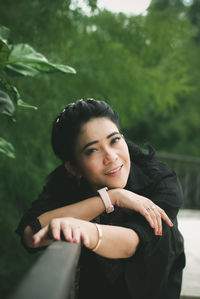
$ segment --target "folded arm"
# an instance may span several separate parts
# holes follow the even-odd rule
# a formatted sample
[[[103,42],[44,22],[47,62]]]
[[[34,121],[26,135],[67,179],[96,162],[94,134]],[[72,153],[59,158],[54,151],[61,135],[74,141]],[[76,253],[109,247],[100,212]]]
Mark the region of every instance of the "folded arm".
[[[149,224],[154,230],[156,234],[161,234],[162,230],[162,225],[161,218],[169,225],[173,225],[165,212],[156,205],[150,200],[144,197],[138,195],[130,191],[123,189],[113,189],[108,191],[112,204],[124,208],[137,211],[145,217]],[[42,228],[50,224],[51,221],[56,218],[71,217],[84,220],[89,221],[93,219],[102,213],[106,209],[100,197],[95,195],[94,197],[69,205],[46,212],[42,214],[38,217]],[[27,226],[24,231],[24,241],[27,247],[31,247],[33,235],[34,233],[30,227],[31,226]]]
[[[53,219],[50,224],[46,226],[33,236],[31,247],[36,248],[41,246],[45,246],[55,241],[61,240],[61,232],[65,241],[78,243],[82,240],[83,245],[89,249],[94,249],[99,239],[99,234],[95,224],[91,222],[69,217]],[[98,248],[95,252],[98,254],[108,258],[127,258],[133,255],[135,252],[139,243],[139,238],[137,234],[131,229],[118,226],[100,225],[102,232],[102,238],[100,244]]]

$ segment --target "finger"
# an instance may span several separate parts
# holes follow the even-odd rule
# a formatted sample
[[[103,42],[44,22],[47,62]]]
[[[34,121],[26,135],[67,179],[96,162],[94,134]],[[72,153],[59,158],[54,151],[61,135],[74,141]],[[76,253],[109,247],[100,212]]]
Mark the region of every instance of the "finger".
[[[61,224],[61,229],[63,233],[63,235],[65,239],[66,240],[70,242],[73,242],[72,232],[72,228],[68,223],[64,222]]]
[[[90,241],[88,235],[84,232],[82,230],[81,235],[81,239],[83,243],[84,246],[88,248],[89,248]]]
[[[39,244],[43,239],[47,238],[48,234],[48,225],[46,226],[40,230],[40,231],[33,235],[33,245],[35,246],[39,245]]]
[[[153,206],[152,208],[151,206],[152,212],[153,210],[156,218],[157,224],[157,230],[155,232],[156,235],[162,235],[162,224],[160,212],[157,210],[157,208]]]
[[[145,208],[144,215],[146,219],[154,230],[155,235],[162,235],[162,226],[161,217],[159,213],[157,212],[155,207],[153,206],[151,206],[151,209],[149,206]]]
[[[169,217],[167,215],[164,210],[157,206],[161,216],[164,221],[171,227],[173,226],[173,224]]]
[[[79,243],[80,241],[80,237],[81,233],[80,230],[80,226],[76,226],[78,227],[74,227],[72,230],[72,236],[73,240],[75,243]]]
[[[146,208],[150,216],[151,217],[154,224],[154,231],[156,235],[160,234],[159,227],[159,223],[160,225],[158,218],[159,218],[158,215],[155,210],[154,207],[148,207]]]
[[[59,241],[61,240],[60,235],[60,221],[58,221],[54,219],[55,220],[52,220],[49,226],[49,236],[52,236],[53,239]]]
[[[149,210],[144,207],[142,207],[141,212],[140,210],[141,215],[145,217],[146,221],[147,220],[151,227],[155,229],[156,227],[156,226],[149,212]]]
[[[158,230],[158,234],[157,232],[158,235],[162,235],[162,223],[160,214],[157,214]]]

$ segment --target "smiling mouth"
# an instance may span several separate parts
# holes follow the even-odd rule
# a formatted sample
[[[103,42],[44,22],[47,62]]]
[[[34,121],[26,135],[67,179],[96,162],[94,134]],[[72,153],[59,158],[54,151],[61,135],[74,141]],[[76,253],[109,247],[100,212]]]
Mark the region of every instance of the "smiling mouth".
[[[105,173],[105,175],[115,174],[116,173],[120,171],[123,166],[122,164],[121,166],[120,166]]]

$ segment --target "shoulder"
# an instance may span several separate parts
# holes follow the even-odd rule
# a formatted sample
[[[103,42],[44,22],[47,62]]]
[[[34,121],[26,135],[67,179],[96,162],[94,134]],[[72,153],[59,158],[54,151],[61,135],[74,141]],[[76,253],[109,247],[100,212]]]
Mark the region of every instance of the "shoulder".
[[[148,150],[147,151],[143,151],[140,147],[133,143],[129,141],[127,142],[128,146],[132,165],[131,167],[133,167],[133,165],[137,166],[138,169],[151,180],[151,182],[159,180],[169,175],[175,176],[175,174],[173,170],[165,163],[156,161],[155,156],[156,152],[152,145],[148,144],[147,146]]]
[[[77,186],[74,177],[70,175],[70,174],[62,164],[55,169],[47,176],[47,180],[45,186],[44,186],[42,194],[46,194],[56,198],[65,198],[66,196],[67,195],[76,194],[77,188]]]
[[[72,177],[66,169],[64,165],[62,164],[60,165],[51,172],[47,177],[47,182],[52,182],[56,181],[65,180],[69,181],[73,178]]]

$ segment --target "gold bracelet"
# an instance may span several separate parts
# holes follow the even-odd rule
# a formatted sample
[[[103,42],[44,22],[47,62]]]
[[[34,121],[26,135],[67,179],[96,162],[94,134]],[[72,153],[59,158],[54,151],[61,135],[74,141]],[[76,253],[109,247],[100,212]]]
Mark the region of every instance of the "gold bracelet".
[[[96,246],[91,250],[95,252],[99,247],[100,245],[103,234],[102,233],[101,226],[99,224],[95,223],[96,229],[97,227],[98,235],[98,240]]]

